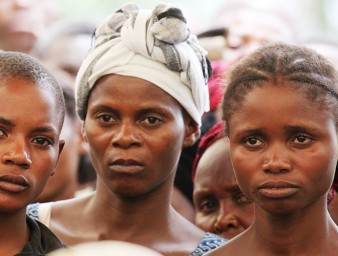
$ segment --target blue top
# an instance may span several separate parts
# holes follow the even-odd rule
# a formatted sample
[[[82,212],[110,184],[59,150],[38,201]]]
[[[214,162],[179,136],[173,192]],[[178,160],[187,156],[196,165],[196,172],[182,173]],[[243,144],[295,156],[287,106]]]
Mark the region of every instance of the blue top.
[[[201,256],[208,252],[209,252],[219,247],[227,242],[228,242],[228,240],[212,233],[206,233],[196,249],[189,255],[192,256]]]

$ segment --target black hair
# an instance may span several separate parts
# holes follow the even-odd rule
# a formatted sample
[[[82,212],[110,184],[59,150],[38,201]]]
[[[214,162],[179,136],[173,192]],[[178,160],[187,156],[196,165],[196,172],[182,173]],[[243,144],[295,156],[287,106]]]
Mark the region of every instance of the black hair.
[[[336,71],[332,64],[323,57],[312,50],[303,46],[281,43],[274,43],[259,48],[235,64],[232,69],[227,78],[227,89],[223,97],[222,108],[223,118],[227,123],[236,110],[240,108],[247,93],[254,88],[267,83],[278,86],[291,85],[302,91],[305,97],[321,108],[332,109],[336,119],[336,125],[338,121],[338,85],[338,76]],[[227,133],[229,128],[227,124]]]
[[[50,91],[54,93],[57,103],[57,108],[59,112],[61,120],[61,124],[63,124],[65,113],[65,102],[62,89],[54,77],[50,72],[44,65],[34,58],[25,53],[6,51],[0,51],[0,86],[7,85],[7,80],[11,78],[23,79],[33,83],[37,86]]]

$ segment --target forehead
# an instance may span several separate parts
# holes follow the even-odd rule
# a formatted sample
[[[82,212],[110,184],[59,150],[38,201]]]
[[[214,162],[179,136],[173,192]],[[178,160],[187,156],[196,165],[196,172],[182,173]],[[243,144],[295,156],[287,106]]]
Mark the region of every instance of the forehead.
[[[307,97],[303,87],[290,84],[278,85],[278,86],[266,83],[258,87],[255,87],[245,95],[240,106],[230,118],[228,122],[231,131],[236,127],[242,127],[246,124],[254,127],[262,125],[273,126],[285,126],[298,123],[319,124],[326,124],[332,121],[335,123],[335,118],[332,110],[328,108],[324,108],[323,105],[316,104]]]
[[[61,129],[62,121],[61,111],[59,110],[60,106],[52,88],[45,88],[27,80],[15,78],[10,78],[5,80],[0,80],[0,102],[6,102],[0,109],[1,116],[13,119],[20,118],[20,116],[29,116],[33,122],[33,120],[41,120],[52,122]]]
[[[122,103],[126,106],[146,105],[157,104],[173,109],[182,109],[181,105],[171,96],[166,92],[157,86],[152,83],[142,79],[136,77],[117,75],[108,75],[103,77],[96,83],[89,96],[89,104],[97,101],[104,102],[109,102]]]
[[[197,166],[195,179],[195,183],[199,183],[200,181],[207,182],[217,182],[217,180],[221,180],[221,182],[228,180],[234,179],[234,174],[233,169],[231,163],[229,149],[229,143],[228,138],[225,137],[220,139],[215,142],[205,151],[200,160]]]

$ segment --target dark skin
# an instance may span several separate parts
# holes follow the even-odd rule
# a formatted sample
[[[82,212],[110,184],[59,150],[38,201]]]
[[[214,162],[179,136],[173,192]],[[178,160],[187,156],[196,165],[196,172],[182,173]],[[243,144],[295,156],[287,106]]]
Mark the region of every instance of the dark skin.
[[[177,213],[170,205],[174,177],[181,149],[193,144],[199,135],[199,128],[172,97],[156,86],[144,80],[138,78],[115,75],[108,75],[99,80],[92,91],[89,98],[87,115],[83,128],[84,137],[89,144],[91,159],[98,175],[96,192],[83,198],[57,202],[52,205],[51,229],[57,234],[62,241],[69,245],[87,241],[108,240],[120,240],[134,243],[149,247],[166,255],[186,255],[190,253],[196,248],[204,233]]]
[[[336,121],[330,109],[322,109],[303,96],[302,92],[291,86],[292,82],[278,86],[272,86],[267,82],[261,87],[255,88],[247,94],[240,108],[229,120],[229,132],[231,155],[239,186],[245,195],[255,202],[255,219],[253,225],[243,233],[224,246],[206,255],[261,255],[265,256],[284,255],[336,255],[338,248],[338,228],[330,216],[327,209],[327,194],[333,179],[337,157],[337,134]]]
[[[34,200],[42,190],[48,179],[54,172],[64,142],[59,141],[59,134],[61,130],[62,120],[58,114],[58,106],[55,99],[50,91],[40,88],[33,83],[22,79],[11,78],[5,81],[1,81],[2,85],[0,88],[0,100],[7,103],[0,108],[0,221],[0,232],[7,235],[0,236],[0,255],[13,255],[21,252],[24,246],[29,241],[29,231],[26,221],[26,206]],[[33,115],[30,113],[41,113],[38,115]]]
[[[194,182],[194,201],[196,209],[195,224],[204,230],[216,234],[225,238],[230,239],[241,233],[249,227],[253,221],[254,217],[254,206],[252,202],[247,199],[239,189],[231,162],[229,150],[229,143],[227,138],[223,137],[211,145],[205,152],[201,158],[197,166]]]

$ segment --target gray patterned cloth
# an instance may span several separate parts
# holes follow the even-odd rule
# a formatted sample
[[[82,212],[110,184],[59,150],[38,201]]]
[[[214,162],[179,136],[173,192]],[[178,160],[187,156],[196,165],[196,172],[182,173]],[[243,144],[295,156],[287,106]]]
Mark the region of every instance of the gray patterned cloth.
[[[154,10],[141,10],[137,4],[128,3],[101,22],[96,29],[92,46],[79,71],[76,81],[76,93],[77,111],[81,119],[85,119],[88,98],[91,89],[99,78],[108,74],[117,74],[137,77],[149,81],[167,92],[179,102],[197,123],[201,125],[201,115],[209,109],[208,79],[211,71],[206,52],[198,43],[196,35],[191,34],[181,10],[165,4],[158,4]]]

